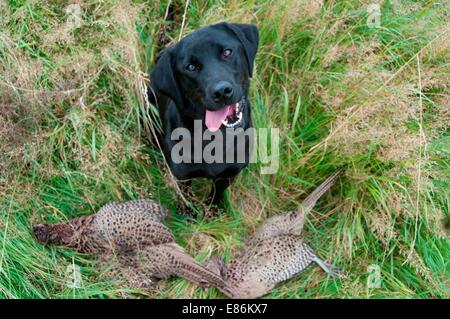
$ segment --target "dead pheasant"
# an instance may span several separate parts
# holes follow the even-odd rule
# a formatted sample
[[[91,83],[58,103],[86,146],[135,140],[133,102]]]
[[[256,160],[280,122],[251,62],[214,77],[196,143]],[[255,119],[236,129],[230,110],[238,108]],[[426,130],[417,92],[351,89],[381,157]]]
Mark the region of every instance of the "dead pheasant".
[[[254,298],[265,295],[278,283],[290,278],[304,269],[313,262],[317,263],[323,270],[334,276],[339,276],[339,271],[315,255],[313,250],[308,246],[300,235],[305,221],[305,216],[314,206],[319,198],[333,185],[340,174],[340,170],[333,174],[304,200],[297,210],[286,214],[273,216],[265,221],[256,231],[248,241],[247,246],[239,256],[226,265],[219,259],[213,259],[207,267],[224,277],[225,286],[217,287],[231,298]]]
[[[123,203],[111,203],[102,207],[97,214],[73,219],[66,223],[61,223],[50,225],[39,224],[34,227],[34,232],[37,240],[45,244],[58,244],[76,249],[81,252],[95,255],[103,266],[110,265],[109,275],[135,288],[145,288],[152,284],[152,278],[166,278],[173,275],[183,277],[198,284],[210,284],[220,287],[224,287],[223,280],[217,275],[204,267],[197,262],[175,243],[175,238],[170,230],[162,222],[169,212],[154,201],[148,200],[137,200]]]
[[[214,259],[209,265],[210,270],[199,264],[176,244],[173,234],[162,222],[168,212],[158,204],[150,200],[139,200],[119,204],[113,203],[105,205],[97,214],[85,217],[79,217],[68,222],[51,225],[38,225],[33,228],[38,240],[46,244],[50,243],[61,244],[98,257],[102,264],[114,262],[111,273],[115,278],[122,279],[132,287],[143,288],[148,286],[152,277],[161,278],[177,275],[200,284],[213,285],[231,298],[255,298],[266,294],[278,283],[292,277],[314,261],[329,274],[337,276],[339,271],[317,257],[313,251],[304,241],[300,235],[304,224],[305,216],[313,207],[319,198],[334,184],[340,173],[336,172],[303,201],[300,208],[290,213],[274,216],[266,220],[256,231],[248,241],[245,250],[227,266],[218,259]]]

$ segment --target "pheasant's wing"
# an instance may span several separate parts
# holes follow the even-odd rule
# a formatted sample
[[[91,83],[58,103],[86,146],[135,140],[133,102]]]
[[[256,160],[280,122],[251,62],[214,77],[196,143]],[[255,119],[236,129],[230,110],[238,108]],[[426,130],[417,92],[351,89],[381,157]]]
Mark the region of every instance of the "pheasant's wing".
[[[275,284],[290,278],[305,268],[314,260],[315,256],[313,252],[303,241],[299,236],[283,235],[261,241],[246,252],[244,258],[240,258],[240,274],[243,279],[246,275],[250,278],[256,278],[269,284]],[[228,268],[232,268],[232,263]],[[232,275],[229,272],[228,276]]]
[[[106,205],[97,213],[93,222],[93,227],[98,235],[113,246],[110,247],[116,248],[118,247],[122,250],[132,249],[149,245],[157,245],[163,243],[173,242],[175,240],[171,231],[162,222],[162,216],[166,214],[164,208],[152,201],[143,200],[133,201],[120,204],[112,203]]]
[[[121,203],[113,202],[109,203],[105,205],[99,210],[97,214],[100,215],[106,211],[108,215],[116,213],[125,213],[129,216],[133,216],[137,219],[150,219],[156,221],[161,221],[169,214],[168,210],[155,201],[146,199],[140,199],[138,200],[134,200]]]
[[[299,236],[285,236],[289,238],[280,238],[279,242],[274,241],[278,248],[276,250],[276,255],[279,256],[283,255],[281,260],[278,263],[279,267],[278,274],[274,279],[278,282],[286,280],[292,277],[303,270],[313,262],[317,263],[323,270],[332,276],[339,277],[341,276],[341,271],[318,257],[309,245],[305,243],[303,239]],[[288,247],[286,251],[290,254],[284,254],[281,252],[287,248]]]
[[[298,236],[283,236],[274,241],[274,251],[276,262],[273,264],[277,265],[273,269],[273,282],[277,283],[291,278],[303,270],[314,261],[316,257],[312,249]]]
[[[140,252],[140,260],[149,268],[149,272],[160,278],[166,278],[175,275],[179,276],[199,284],[210,284],[220,288],[225,286],[223,279],[218,275],[200,264],[175,243],[168,243],[155,246],[148,246]]]

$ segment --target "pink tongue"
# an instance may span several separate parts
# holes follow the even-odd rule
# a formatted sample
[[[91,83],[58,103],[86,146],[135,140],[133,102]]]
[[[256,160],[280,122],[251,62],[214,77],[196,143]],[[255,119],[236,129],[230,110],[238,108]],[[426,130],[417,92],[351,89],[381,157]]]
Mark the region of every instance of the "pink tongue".
[[[210,111],[206,110],[205,123],[207,127],[210,131],[214,132],[220,129],[222,122],[227,116],[231,105],[228,105],[216,111]]]

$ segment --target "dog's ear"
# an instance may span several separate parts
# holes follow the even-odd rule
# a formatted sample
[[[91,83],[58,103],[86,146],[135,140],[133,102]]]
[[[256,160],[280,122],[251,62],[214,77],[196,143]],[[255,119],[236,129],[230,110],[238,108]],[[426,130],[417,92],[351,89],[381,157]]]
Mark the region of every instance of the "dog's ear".
[[[164,50],[160,56],[154,68],[150,73],[150,84],[148,90],[149,101],[156,105],[156,100],[159,95],[165,95],[174,101],[177,106],[183,106],[183,99],[179,84],[176,77],[173,60],[173,55],[177,48],[173,46]]]
[[[225,23],[226,27],[228,27],[236,36],[242,44],[244,48],[249,70],[250,77],[252,76],[253,70],[254,59],[255,59],[258,47],[259,38],[259,34],[258,29],[256,25],[248,24],[234,24]]]

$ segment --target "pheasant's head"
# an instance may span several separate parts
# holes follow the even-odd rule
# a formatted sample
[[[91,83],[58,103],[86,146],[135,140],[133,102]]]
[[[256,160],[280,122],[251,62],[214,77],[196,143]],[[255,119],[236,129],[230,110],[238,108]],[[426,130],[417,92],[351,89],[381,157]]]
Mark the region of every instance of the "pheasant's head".
[[[47,224],[38,224],[33,227],[33,231],[35,236],[38,241],[44,244],[59,244],[66,245],[70,246],[74,244],[74,229],[69,224],[55,224],[51,225]]]

